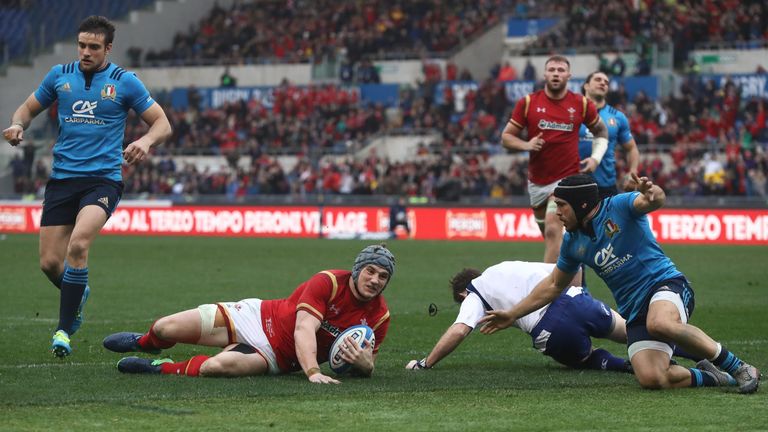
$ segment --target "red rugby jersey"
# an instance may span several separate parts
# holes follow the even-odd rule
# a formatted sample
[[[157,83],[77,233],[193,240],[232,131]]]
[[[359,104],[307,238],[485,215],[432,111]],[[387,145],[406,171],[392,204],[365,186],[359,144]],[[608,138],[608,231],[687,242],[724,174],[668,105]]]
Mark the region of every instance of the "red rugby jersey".
[[[556,100],[548,97],[543,89],[530,94],[519,100],[515,106],[510,121],[519,128],[528,130],[528,140],[541,133],[545,142],[541,150],[530,152],[529,171],[529,179],[535,184],[546,185],[579,172],[579,163],[578,142],[581,123],[591,127],[600,120],[595,105],[584,96],[568,91],[564,98]]]
[[[342,331],[354,325],[365,324],[374,330],[375,338],[374,353],[378,352],[388,330],[390,315],[385,299],[381,295],[368,302],[359,302],[353,295],[349,287],[350,271],[340,270],[326,270],[318,273],[297,287],[289,298],[263,301],[261,306],[262,324],[268,339],[275,352],[280,369],[284,372],[296,371],[301,369],[296,353],[294,335],[297,311],[303,310],[313,315],[321,321],[321,326],[316,335],[317,343],[317,357],[318,363],[326,362],[331,344]]]

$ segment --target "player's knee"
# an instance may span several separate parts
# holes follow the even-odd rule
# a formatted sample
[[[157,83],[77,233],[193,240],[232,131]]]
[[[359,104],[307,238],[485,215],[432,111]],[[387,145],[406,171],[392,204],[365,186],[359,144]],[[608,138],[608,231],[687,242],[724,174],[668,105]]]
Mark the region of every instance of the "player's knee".
[[[635,368],[635,375],[638,382],[642,388],[647,389],[654,390],[666,388],[669,386],[665,375],[656,370],[650,371],[639,371]]]
[[[225,376],[225,366],[221,360],[215,357],[211,357],[206,360],[201,366],[199,372],[200,376],[209,377]]]
[[[69,244],[67,254],[70,261],[75,260],[82,261],[87,259],[88,249],[89,246],[88,241],[81,239],[72,239]]]
[[[178,333],[178,329],[180,328],[181,324],[175,318],[171,317],[165,317],[156,321],[153,326],[152,329],[155,335],[161,339],[168,340],[174,340],[174,335]]]
[[[664,320],[658,319],[649,319],[646,323],[646,327],[650,335],[658,339],[667,340],[671,339],[674,334],[674,325]]]
[[[200,376],[211,377],[217,377],[238,376],[243,375],[240,364],[232,359],[220,356],[208,358],[201,366],[200,371]]]
[[[562,227],[557,224],[553,223],[546,223],[544,230],[544,235],[545,239],[558,239],[562,237]]]
[[[58,278],[62,270],[62,264],[57,258],[51,257],[42,256],[40,259],[40,267],[43,272],[51,279]]]

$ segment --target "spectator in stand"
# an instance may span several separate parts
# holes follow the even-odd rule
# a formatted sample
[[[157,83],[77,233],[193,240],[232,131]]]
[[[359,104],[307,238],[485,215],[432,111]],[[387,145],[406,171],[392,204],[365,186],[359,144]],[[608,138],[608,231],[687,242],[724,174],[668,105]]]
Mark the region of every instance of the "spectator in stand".
[[[535,81],[536,79],[536,70],[529,57],[526,61],[526,63],[523,74],[523,79],[527,81]]]
[[[626,69],[626,64],[621,55],[622,54],[617,52],[614,59],[611,63],[609,68],[612,76],[617,77],[623,77]]]
[[[226,88],[237,87],[237,79],[230,74],[229,66],[226,66],[224,71],[220,77],[220,86]]]
[[[503,66],[499,70],[497,81],[502,82],[509,81],[513,81],[517,79],[517,71],[509,62],[505,62]]]

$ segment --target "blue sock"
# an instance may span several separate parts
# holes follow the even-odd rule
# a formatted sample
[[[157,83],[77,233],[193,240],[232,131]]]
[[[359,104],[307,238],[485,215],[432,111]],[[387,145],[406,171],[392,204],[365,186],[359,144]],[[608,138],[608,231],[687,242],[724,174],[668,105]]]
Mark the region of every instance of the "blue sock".
[[[691,382],[690,387],[708,387],[717,386],[717,382],[715,377],[711,373],[697,369],[690,368],[689,370],[691,374]]]
[[[68,333],[71,333],[71,328],[88,281],[88,268],[78,269],[66,266],[61,285],[60,302],[59,321],[57,330],[63,330]]]
[[[725,348],[720,345],[720,352],[718,356],[711,360],[713,364],[723,370],[732,375],[744,362]]]
[[[621,371],[625,372],[629,369],[626,364],[625,359],[613,356],[611,353],[603,349],[595,349],[589,357],[582,363],[583,367],[590,369],[600,370]]]

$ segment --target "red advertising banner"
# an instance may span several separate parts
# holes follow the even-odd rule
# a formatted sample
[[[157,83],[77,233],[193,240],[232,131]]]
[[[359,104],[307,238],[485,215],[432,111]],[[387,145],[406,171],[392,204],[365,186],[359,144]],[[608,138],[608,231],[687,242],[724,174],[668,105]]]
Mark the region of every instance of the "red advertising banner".
[[[304,206],[245,207],[167,206],[132,206],[130,202],[123,202],[103,228],[103,233],[149,235],[181,235],[267,237],[304,237],[353,238],[363,236],[386,238],[389,227],[389,215],[387,207],[330,207]],[[407,211],[413,239],[437,240],[540,241],[541,235],[530,210],[518,208],[429,208],[413,207]],[[768,245],[768,210],[729,210],[663,209],[648,215],[654,235],[663,243],[686,243],[749,244]],[[42,210],[39,204],[31,205],[0,204],[0,233],[33,233],[38,232]]]

